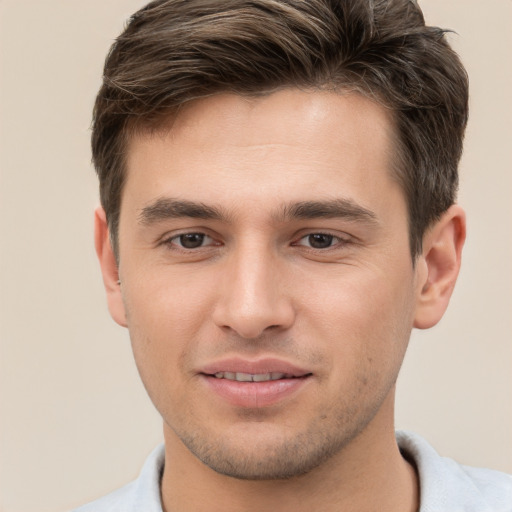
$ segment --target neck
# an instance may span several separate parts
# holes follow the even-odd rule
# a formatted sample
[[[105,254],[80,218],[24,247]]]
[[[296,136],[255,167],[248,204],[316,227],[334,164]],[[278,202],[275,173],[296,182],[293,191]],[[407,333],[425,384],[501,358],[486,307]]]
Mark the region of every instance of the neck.
[[[319,510],[325,512],[344,511],[415,512],[418,508],[418,483],[415,470],[401,455],[395,440],[392,413],[390,418],[380,418],[383,407],[369,425],[342,450],[319,467],[306,474],[285,480],[262,481],[240,480],[217,473],[193,456],[169,428],[165,428],[166,462],[162,482],[162,499],[165,512],[238,512],[242,510],[250,512],[276,508],[283,511],[304,512]]]

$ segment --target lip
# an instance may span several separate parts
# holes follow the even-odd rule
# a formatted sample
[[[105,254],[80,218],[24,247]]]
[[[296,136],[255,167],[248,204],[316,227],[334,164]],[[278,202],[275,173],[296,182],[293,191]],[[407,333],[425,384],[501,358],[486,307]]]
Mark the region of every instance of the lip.
[[[306,369],[297,366],[289,362],[273,358],[266,358],[253,361],[239,358],[232,358],[215,362],[202,367],[198,373],[205,383],[209,390],[232,406],[244,408],[262,408],[277,404],[285,399],[290,398],[301,390],[312,377],[312,372]],[[285,378],[260,382],[241,382],[232,380],[216,378],[214,375],[221,372],[256,374],[279,373],[287,374]]]
[[[230,358],[208,364],[200,368],[199,373],[207,375],[215,375],[216,373],[223,372],[258,374],[273,373],[283,373],[295,377],[303,377],[312,373],[311,371],[300,367],[286,361],[275,358],[266,358],[255,360],[250,360],[239,358]]]

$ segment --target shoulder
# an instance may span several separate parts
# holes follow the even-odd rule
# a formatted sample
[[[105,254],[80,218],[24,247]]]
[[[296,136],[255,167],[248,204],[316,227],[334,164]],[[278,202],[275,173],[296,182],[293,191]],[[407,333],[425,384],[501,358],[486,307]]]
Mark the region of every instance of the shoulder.
[[[72,512],[138,512],[142,510],[145,512],[162,512],[160,496],[160,482],[164,465],[164,446],[160,445],[154,450],[146,460],[138,478],[132,482],[117,490],[97,500],[76,509]]]
[[[73,512],[126,512],[128,503],[129,504],[133,501],[135,492],[136,480],[115,491],[99,499],[75,509]]]
[[[468,479],[477,491],[489,504],[495,506],[491,510],[512,512],[512,475],[488,469],[480,468],[476,468],[465,466],[460,466],[462,472],[466,474]]]
[[[429,443],[419,436],[409,432],[398,431],[396,436],[399,447],[405,457],[415,464],[419,475],[421,503],[420,512],[430,512],[436,510],[444,510],[470,512],[512,512],[512,476],[504,473],[488,469],[464,466],[451,459],[440,456]]]

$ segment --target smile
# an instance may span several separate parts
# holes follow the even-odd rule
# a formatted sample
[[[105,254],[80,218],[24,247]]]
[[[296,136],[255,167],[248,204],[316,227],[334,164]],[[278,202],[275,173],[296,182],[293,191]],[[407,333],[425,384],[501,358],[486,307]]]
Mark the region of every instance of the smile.
[[[214,378],[221,379],[225,379],[233,381],[242,382],[261,382],[274,381],[284,379],[294,378],[294,376],[285,373],[277,372],[266,373],[256,374],[237,372],[218,372],[214,374]]]
[[[287,403],[304,390],[309,388],[315,381],[313,373],[309,368],[302,368],[288,361],[279,358],[265,357],[254,360],[238,357],[231,357],[209,363],[199,368],[197,372],[213,400],[219,400],[237,408],[262,408]]]

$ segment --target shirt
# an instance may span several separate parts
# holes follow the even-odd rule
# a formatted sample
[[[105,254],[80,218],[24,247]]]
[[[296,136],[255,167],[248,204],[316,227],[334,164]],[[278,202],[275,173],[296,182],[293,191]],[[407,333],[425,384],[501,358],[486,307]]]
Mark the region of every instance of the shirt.
[[[451,459],[439,456],[435,450],[421,437],[410,432],[398,431],[396,437],[400,450],[404,456],[416,466],[419,475],[420,491],[420,505],[419,512],[512,512],[512,476],[493,470],[463,466]],[[137,479],[116,491],[98,500],[77,509],[73,512],[162,512],[160,493],[160,483],[164,466],[164,444],[155,449],[147,459]]]

